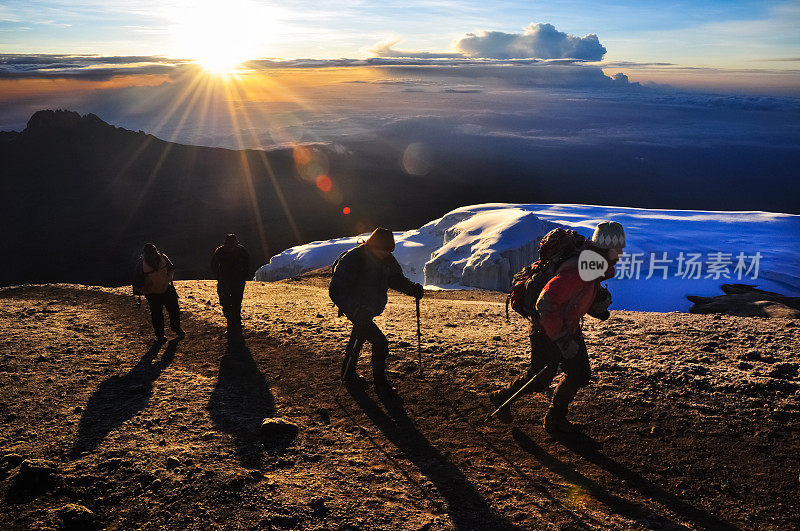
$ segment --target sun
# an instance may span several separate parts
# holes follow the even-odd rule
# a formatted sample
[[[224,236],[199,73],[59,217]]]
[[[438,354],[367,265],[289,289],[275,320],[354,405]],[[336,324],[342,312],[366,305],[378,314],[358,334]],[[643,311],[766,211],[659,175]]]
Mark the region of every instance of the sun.
[[[172,30],[174,43],[173,56],[194,60],[209,72],[217,74],[227,74],[235,71],[243,62],[263,55],[265,45],[273,24],[269,11],[264,7],[249,1],[233,1],[224,2],[210,1],[194,2],[174,15],[175,24]]]

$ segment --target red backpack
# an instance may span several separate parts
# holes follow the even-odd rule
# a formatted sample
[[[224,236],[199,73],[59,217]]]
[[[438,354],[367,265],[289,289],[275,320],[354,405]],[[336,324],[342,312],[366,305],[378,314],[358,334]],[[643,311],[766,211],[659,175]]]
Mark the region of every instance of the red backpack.
[[[555,228],[540,239],[539,259],[514,275],[510,291],[506,301],[506,315],[509,320],[509,304],[512,309],[527,319],[531,319],[537,316],[535,305],[542,290],[549,280],[554,277],[559,266],[568,259],[579,254],[584,246],[586,238],[572,229]]]

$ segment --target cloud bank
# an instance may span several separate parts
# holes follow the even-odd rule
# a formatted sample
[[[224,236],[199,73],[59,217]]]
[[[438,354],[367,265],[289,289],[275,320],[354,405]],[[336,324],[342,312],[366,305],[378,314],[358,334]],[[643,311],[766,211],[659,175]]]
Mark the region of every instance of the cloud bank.
[[[116,76],[127,75],[156,75],[173,74],[185,67],[195,67],[186,60],[168,58],[161,56],[104,56],[37,54],[0,54],[0,79],[81,79],[95,81],[104,81]]]
[[[469,33],[455,43],[457,48],[464,56],[499,59],[526,58],[551,59],[572,59],[590,61],[600,61],[606,53],[606,48],[601,45],[596,34],[590,34],[580,38],[557,30],[553,25],[545,23],[531,23],[522,34],[516,34],[493,31],[481,31],[477,34]]]

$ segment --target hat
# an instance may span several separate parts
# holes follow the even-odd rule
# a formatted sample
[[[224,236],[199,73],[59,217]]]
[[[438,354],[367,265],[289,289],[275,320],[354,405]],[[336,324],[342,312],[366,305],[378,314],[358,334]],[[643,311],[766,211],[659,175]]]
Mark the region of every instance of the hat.
[[[375,249],[384,250],[392,253],[395,249],[395,244],[393,234],[389,229],[379,227],[375,229],[366,241],[366,244]]]
[[[599,248],[605,249],[616,248],[624,248],[626,245],[626,239],[623,227],[618,222],[610,221],[601,221],[597,226],[590,240],[593,245]]]

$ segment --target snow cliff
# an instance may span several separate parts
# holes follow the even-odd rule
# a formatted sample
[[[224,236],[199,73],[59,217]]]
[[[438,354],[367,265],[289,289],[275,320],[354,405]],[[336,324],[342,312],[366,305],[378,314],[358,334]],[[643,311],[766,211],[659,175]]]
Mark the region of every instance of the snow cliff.
[[[395,233],[397,247],[394,254],[408,277],[431,288],[478,288],[506,291],[514,274],[538,257],[538,242],[543,235],[558,226],[571,228],[588,237],[599,221],[606,219],[618,221],[625,227],[628,245],[625,249],[626,257],[617,266],[617,277],[607,282],[615,300],[612,309],[656,311],[687,311],[690,305],[684,295],[717,295],[722,283],[756,284],[763,289],[800,297],[800,215],[764,212],[728,212],[650,209],[572,204],[483,204],[459,208],[417,229]],[[312,243],[288,249],[272,258],[256,272],[255,280],[272,281],[290,277],[309,270],[330,265],[340,253],[355,246],[361,236]],[[737,257],[741,252],[748,271],[736,269]],[[700,270],[689,271],[689,259],[692,255]]]

